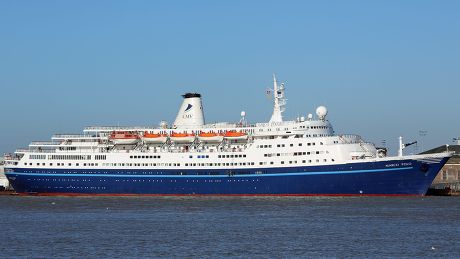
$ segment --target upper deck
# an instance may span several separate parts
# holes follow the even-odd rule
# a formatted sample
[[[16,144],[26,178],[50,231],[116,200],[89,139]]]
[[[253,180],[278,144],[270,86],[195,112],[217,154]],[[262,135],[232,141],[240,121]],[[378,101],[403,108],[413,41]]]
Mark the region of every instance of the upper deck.
[[[162,121],[158,127],[150,126],[91,126],[84,128],[83,134],[56,134],[52,136],[51,141],[35,141],[29,144],[28,149],[18,149],[12,159],[20,159],[27,154],[30,159],[42,159],[44,154],[50,153],[45,158],[61,157],[61,154],[67,154],[71,157],[83,154],[159,153],[221,153],[245,152],[252,153],[251,157],[258,157],[263,154],[267,158],[277,154],[285,156],[294,156],[305,155],[309,153],[323,154],[323,158],[310,161],[334,161],[327,157],[376,157],[376,151],[374,145],[363,141],[358,135],[336,135],[330,122],[326,119],[327,109],[321,106],[316,109],[316,116],[310,114],[288,121],[283,120],[283,114],[286,101],[284,94],[284,85],[279,86],[274,79],[273,97],[274,101],[273,113],[269,122],[252,124],[247,122],[246,113],[242,111],[240,121],[236,123],[225,122],[211,123],[205,123],[201,100],[201,95],[196,93],[184,95],[183,103],[173,124],[169,125]],[[258,148],[267,148],[262,151]]]

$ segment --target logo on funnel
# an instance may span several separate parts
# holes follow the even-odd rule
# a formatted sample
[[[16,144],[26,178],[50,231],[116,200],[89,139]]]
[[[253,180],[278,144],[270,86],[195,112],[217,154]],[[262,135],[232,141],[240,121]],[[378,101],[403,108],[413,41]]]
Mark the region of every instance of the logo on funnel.
[[[189,103],[184,112],[186,112],[190,110],[193,106],[190,104]]]

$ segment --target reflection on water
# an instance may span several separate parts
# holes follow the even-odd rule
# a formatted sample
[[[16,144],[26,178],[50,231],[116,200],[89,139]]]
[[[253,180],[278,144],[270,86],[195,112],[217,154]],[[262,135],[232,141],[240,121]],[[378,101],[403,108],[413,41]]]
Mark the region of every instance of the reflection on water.
[[[8,257],[29,256],[46,258],[55,257],[240,257],[394,257],[451,257],[460,256],[460,198],[442,197],[379,198],[363,197],[157,197],[28,197],[5,196],[0,198],[0,212],[3,240],[0,244],[0,251]]]

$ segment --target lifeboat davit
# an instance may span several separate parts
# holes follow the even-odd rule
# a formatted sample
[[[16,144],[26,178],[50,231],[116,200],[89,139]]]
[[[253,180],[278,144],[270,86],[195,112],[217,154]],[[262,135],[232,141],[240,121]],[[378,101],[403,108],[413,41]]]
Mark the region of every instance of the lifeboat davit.
[[[224,135],[225,139],[232,140],[246,140],[248,137],[247,133],[239,131],[227,131]]]
[[[224,137],[222,134],[215,133],[211,132],[207,132],[205,133],[201,133],[198,135],[198,139],[203,142],[222,142]]]
[[[155,144],[164,143],[167,141],[168,135],[166,134],[160,134],[144,132],[143,136],[142,138],[145,143],[150,144]]]
[[[138,133],[134,132],[126,131],[113,131],[108,138],[116,144],[125,144],[123,145],[131,144],[135,144],[139,141],[140,137]]]
[[[170,135],[170,138],[173,142],[178,143],[190,143],[194,141],[195,140],[195,136],[194,134],[184,133],[176,133],[172,132]]]

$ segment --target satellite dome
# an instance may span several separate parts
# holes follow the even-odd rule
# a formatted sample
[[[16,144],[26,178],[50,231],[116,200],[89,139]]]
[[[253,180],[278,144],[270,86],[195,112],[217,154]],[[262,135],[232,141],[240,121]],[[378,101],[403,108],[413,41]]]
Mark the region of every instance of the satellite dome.
[[[324,106],[320,106],[316,109],[316,113],[318,117],[322,120],[324,120],[327,115],[328,112],[326,107]]]
[[[307,120],[312,120],[313,118],[313,114],[309,113],[311,114],[308,114],[307,118],[309,119]]]
[[[246,112],[245,111],[241,111],[241,117],[245,117],[246,116]]]

